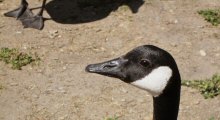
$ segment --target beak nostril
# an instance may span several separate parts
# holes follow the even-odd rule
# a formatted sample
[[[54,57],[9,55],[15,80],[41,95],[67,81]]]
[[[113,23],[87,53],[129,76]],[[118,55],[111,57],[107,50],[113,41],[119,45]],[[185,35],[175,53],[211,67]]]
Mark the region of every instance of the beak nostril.
[[[109,64],[104,66],[103,65],[103,69],[108,69],[118,66],[114,64]]]

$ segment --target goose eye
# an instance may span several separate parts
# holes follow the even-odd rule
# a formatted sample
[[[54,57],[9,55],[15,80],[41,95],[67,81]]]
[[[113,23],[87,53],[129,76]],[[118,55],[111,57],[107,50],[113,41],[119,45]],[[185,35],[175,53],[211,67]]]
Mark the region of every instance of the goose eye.
[[[150,64],[148,60],[141,60],[140,64],[145,67],[149,66],[149,64]]]

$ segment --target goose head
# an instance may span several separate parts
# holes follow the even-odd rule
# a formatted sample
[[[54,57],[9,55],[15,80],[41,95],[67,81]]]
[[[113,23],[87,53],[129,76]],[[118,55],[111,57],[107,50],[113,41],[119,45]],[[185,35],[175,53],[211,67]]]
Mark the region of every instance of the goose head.
[[[154,106],[154,120],[176,120],[177,118],[179,105],[180,95],[180,75],[176,64],[174,59],[169,53],[164,50],[152,45],[144,45],[136,48],[132,50],[126,54],[120,57],[107,61],[95,64],[91,64],[86,67],[87,72],[100,74],[106,76],[117,78],[123,81],[139,88],[147,91],[153,96]]]

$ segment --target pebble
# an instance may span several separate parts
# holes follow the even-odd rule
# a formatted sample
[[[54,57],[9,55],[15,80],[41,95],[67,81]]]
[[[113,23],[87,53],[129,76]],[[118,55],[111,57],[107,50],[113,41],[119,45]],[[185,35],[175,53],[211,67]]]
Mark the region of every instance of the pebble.
[[[176,47],[177,47],[177,44],[175,43],[171,43],[171,46]]]
[[[165,28],[163,27],[161,27],[161,30],[165,30]]]
[[[60,52],[64,52],[64,50],[62,49],[60,49]]]
[[[68,68],[65,66],[63,66],[63,70],[66,70]]]
[[[202,57],[203,55],[203,57],[207,55],[205,51],[204,50],[200,50],[199,52]]]
[[[27,48],[27,46],[23,46],[23,49],[26,50]]]
[[[200,104],[200,101],[197,101],[193,104],[198,105]]]
[[[57,37],[61,37],[62,36],[58,34],[58,30],[53,30],[49,31],[49,38],[53,39],[53,38]]]
[[[99,29],[97,30],[95,31],[98,32],[102,31],[103,30]]]
[[[39,96],[35,94],[34,93],[33,98],[39,98]]]
[[[169,11],[170,13],[174,13],[174,12],[171,8]]]
[[[67,115],[61,117],[60,116],[58,120],[64,120],[69,116]]]
[[[11,83],[10,86],[18,86],[18,83]]]
[[[177,24],[178,22],[178,20],[174,20],[174,23]]]
[[[36,71],[39,73],[43,73],[43,70],[40,69]]]
[[[19,31],[16,31],[16,34],[21,34],[23,32]]]
[[[66,93],[66,92],[63,87],[59,87],[58,90],[58,92],[62,93]]]
[[[204,28],[206,26],[196,26],[199,28]]]

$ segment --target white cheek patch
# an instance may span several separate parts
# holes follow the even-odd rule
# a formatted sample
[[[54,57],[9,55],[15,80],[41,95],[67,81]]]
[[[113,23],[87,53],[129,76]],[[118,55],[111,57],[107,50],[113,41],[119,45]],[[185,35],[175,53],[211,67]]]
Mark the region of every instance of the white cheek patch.
[[[155,97],[159,96],[163,91],[165,88],[168,82],[172,75],[172,69],[171,71],[170,67],[166,66],[161,66],[163,67],[159,67],[153,70],[152,71],[152,72],[148,74],[148,75],[143,78],[139,80],[137,80],[131,83],[133,85],[140,88],[145,90],[147,91]]]

